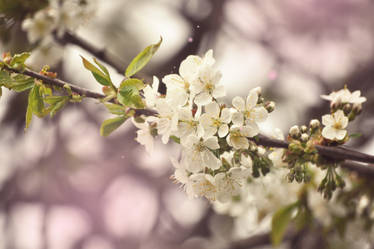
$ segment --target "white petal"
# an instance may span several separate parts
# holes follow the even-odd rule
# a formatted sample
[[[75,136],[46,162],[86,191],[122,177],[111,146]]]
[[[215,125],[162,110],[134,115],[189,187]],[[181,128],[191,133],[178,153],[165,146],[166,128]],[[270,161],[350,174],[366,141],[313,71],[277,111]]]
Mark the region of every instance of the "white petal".
[[[218,143],[218,138],[213,136],[208,138],[204,141],[204,145],[209,148],[213,150],[219,149],[220,147]]]
[[[346,137],[347,132],[346,130],[340,129],[335,129],[335,136],[337,140],[340,140],[344,139],[345,135]]]
[[[218,118],[220,110],[219,104],[217,102],[213,102],[205,106],[205,112],[211,116],[217,118]]]
[[[322,131],[322,136],[330,140],[334,140],[335,138],[335,134],[336,136],[335,132],[336,128],[335,130],[334,128],[330,126],[327,126],[323,128]]]
[[[217,85],[214,89],[212,93],[212,96],[215,98],[219,98],[224,97],[226,96],[226,92],[224,86],[222,85]]]
[[[232,105],[238,110],[240,111],[244,111],[245,109],[245,104],[244,99],[238,96],[237,96],[235,97],[234,97],[232,101]]]
[[[232,114],[230,109],[228,108],[224,108],[221,112],[221,114],[220,121],[224,123],[230,123]]]
[[[268,114],[267,110],[263,107],[257,107],[253,109],[254,120],[257,122],[263,122],[267,119],[268,115]]]
[[[221,137],[221,138],[227,135],[229,131],[228,125],[226,124],[224,124],[220,126],[218,132],[219,137]]]
[[[326,126],[333,126],[335,122],[335,121],[332,115],[330,115],[326,114],[328,115],[323,115],[322,118],[322,124]]]
[[[162,81],[164,82],[167,87],[178,86],[183,88],[185,83],[182,77],[177,74],[170,74],[163,77]]]
[[[194,101],[196,105],[200,105],[201,106],[206,105],[212,102],[212,98],[210,94],[207,92],[203,92],[199,93],[195,98]]]
[[[220,168],[221,166],[220,160],[216,157],[214,155],[211,151],[207,150],[203,152],[203,161],[206,166],[211,169],[215,170]]]
[[[242,126],[244,121],[244,117],[242,113],[238,112],[235,112],[232,116],[232,121],[234,125],[238,126]]]
[[[235,149],[248,149],[249,145],[249,143],[247,139],[248,138],[242,137],[237,137],[231,136],[230,141],[232,145]]]
[[[240,128],[241,133],[245,136],[247,137],[251,137],[256,136],[259,132],[259,128],[257,124],[252,122],[251,122],[249,123],[248,123],[244,126]]]
[[[198,71],[198,68],[202,61],[200,57],[196,56],[190,55],[181,63],[179,69],[179,73],[187,82],[191,83],[195,78]]]
[[[215,59],[213,57],[213,50],[211,49],[207,51],[203,59],[203,63],[210,66],[213,66],[214,62],[215,64]]]
[[[250,110],[254,107],[256,106],[258,99],[258,94],[255,92],[250,92],[248,96],[247,95],[246,104],[246,110]]]

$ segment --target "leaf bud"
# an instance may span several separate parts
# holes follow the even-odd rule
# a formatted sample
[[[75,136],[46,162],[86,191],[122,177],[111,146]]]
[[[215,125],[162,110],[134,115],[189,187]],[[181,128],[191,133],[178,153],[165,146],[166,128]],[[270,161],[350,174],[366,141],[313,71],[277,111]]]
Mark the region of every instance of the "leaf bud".
[[[362,110],[362,104],[356,104],[358,103],[354,104],[352,109],[355,114],[360,114]]]

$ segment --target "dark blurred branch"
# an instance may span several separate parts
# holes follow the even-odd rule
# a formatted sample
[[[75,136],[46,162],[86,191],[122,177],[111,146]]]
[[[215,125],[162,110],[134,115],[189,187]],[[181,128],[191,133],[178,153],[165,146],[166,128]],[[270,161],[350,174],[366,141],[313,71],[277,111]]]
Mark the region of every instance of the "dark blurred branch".
[[[111,54],[105,49],[99,49],[90,43],[83,39],[69,32],[65,32],[63,36],[59,37],[55,32],[54,35],[54,39],[59,43],[62,45],[71,44],[75,45],[85,50],[90,53],[95,57],[100,60],[106,63],[115,69],[118,73],[123,74],[125,70],[124,62],[120,62],[120,60],[116,58],[113,54]],[[134,76],[136,77],[145,79],[149,79],[149,77],[140,73],[138,73]]]
[[[106,63],[112,67],[119,72],[119,73],[124,72],[125,68],[115,60],[113,55],[109,54],[105,49],[99,49],[94,46],[88,42],[74,35],[69,32],[65,32],[63,36],[61,37],[60,38],[57,34],[53,34],[56,41],[63,45],[70,44],[76,45],[77,46],[87,51],[93,55],[97,58]]]

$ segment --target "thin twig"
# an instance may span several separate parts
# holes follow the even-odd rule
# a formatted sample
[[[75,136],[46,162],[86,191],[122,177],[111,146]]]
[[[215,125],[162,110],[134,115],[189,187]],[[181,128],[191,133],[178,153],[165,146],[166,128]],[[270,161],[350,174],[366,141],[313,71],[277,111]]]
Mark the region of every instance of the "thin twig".
[[[342,167],[361,174],[367,175],[374,176],[374,165],[365,165],[352,162],[353,161],[363,162],[368,163],[374,163],[374,156],[349,149],[343,146],[328,146],[316,145],[316,148],[320,154],[333,159],[340,160],[350,160],[343,163]],[[6,67],[4,69],[15,73],[22,74],[29,76],[36,79],[42,80],[44,83],[61,87],[64,87],[64,85],[69,85],[72,91],[90,98],[100,99],[105,97],[105,95],[88,90],[55,78],[50,78],[30,70],[26,69],[22,72],[18,70]],[[263,135],[258,135],[254,141],[259,145],[270,147],[283,148],[288,148],[288,142],[286,141],[275,139],[270,138]],[[143,114],[151,113],[151,111],[145,110],[136,110],[137,114],[145,113]]]

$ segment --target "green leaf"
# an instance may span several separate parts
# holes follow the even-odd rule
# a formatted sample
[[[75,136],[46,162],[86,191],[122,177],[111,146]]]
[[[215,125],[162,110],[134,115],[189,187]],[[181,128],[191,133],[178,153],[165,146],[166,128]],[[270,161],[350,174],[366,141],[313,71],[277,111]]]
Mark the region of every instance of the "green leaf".
[[[2,95],[2,87],[0,85],[0,98]]]
[[[38,85],[34,85],[34,86],[30,91],[28,99],[28,105],[32,106],[31,107],[32,113],[37,115],[37,116],[41,117],[43,116],[44,104],[42,97],[42,96],[40,93],[40,86]]]
[[[20,54],[15,54],[12,58],[11,63],[10,61],[10,66],[14,67],[18,67],[16,66],[18,65],[24,68],[24,64],[27,59],[31,54],[28,52],[24,52]]]
[[[144,88],[144,84],[141,80],[135,79],[129,79],[122,82],[119,89],[119,93],[117,96],[118,101],[123,105],[126,106],[134,108],[143,109],[145,106],[143,101],[139,93],[139,90]]]
[[[125,74],[125,76],[129,78],[135,74],[139,71],[150,61],[151,57],[155,54],[157,50],[160,46],[162,41],[162,37],[160,37],[160,41],[156,44],[153,44],[147,47],[133,59],[127,68]]]
[[[112,83],[107,70],[106,69],[102,71],[87,60],[83,57],[81,56],[84,67],[90,71],[92,71],[91,72],[96,80],[98,82],[103,85],[108,86],[112,86]],[[103,67],[101,64],[99,66],[100,68]],[[96,63],[96,60],[95,61]]]
[[[143,81],[139,79],[135,79],[131,78],[132,79],[129,79],[122,81],[120,85],[120,89],[128,86],[134,86],[139,90],[141,90],[145,88],[145,85]]]
[[[105,103],[104,104],[109,111],[111,113],[117,115],[123,115],[125,114],[125,110],[123,106],[117,104]]]
[[[103,122],[100,129],[100,134],[103,136],[107,136],[109,135],[120,126],[124,123],[127,118],[126,116],[119,116],[119,117],[108,119]]]
[[[13,81],[9,82],[9,85],[11,89],[17,92],[23,92],[23,91],[31,89],[34,85],[34,81],[35,82],[33,78],[22,75],[17,75],[11,80]]]
[[[68,97],[70,96],[48,96],[44,98],[44,101],[51,106],[48,108],[50,112],[50,116],[52,117],[67,104],[70,98]]]
[[[295,202],[280,209],[273,215],[272,222],[271,238],[273,246],[278,246],[282,241],[287,227],[292,218],[293,211],[299,206],[299,202]]]
[[[32,108],[30,102],[27,107],[27,109],[25,119],[25,131],[26,131],[30,124],[32,119]]]

